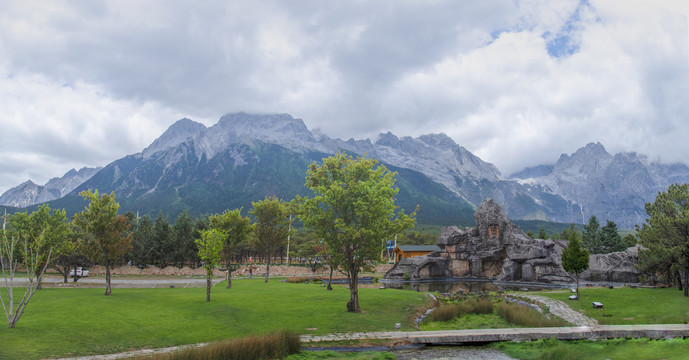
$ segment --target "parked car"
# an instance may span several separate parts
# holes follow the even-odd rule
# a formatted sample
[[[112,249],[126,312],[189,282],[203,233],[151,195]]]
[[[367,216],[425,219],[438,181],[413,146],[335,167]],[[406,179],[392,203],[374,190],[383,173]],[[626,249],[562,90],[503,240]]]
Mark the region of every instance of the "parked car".
[[[76,268],[76,275],[78,277],[88,277],[89,275],[89,270],[86,269],[81,267],[77,267],[79,268]],[[75,275],[75,270],[73,269],[71,269],[69,275],[70,277],[74,277]]]

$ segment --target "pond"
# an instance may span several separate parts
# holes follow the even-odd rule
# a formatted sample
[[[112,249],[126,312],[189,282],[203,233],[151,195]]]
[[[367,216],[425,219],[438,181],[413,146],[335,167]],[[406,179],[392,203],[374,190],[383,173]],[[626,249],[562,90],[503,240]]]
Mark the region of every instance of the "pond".
[[[494,291],[530,291],[553,288],[566,288],[569,286],[564,284],[527,283],[521,282],[497,282],[488,280],[474,279],[460,279],[452,278],[448,279],[427,281],[399,281],[379,280],[385,288],[393,289],[410,290],[420,292],[435,292],[455,294],[460,292],[467,293],[476,293]]]

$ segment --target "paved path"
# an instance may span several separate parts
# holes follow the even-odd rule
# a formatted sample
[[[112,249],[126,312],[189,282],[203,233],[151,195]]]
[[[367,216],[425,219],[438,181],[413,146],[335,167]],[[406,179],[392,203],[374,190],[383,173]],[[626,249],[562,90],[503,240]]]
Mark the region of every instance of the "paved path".
[[[522,294],[519,296],[525,297],[545,305],[549,307],[551,313],[576,326],[598,327],[598,321],[573,310],[564,302],[543,296],[535,295]]]

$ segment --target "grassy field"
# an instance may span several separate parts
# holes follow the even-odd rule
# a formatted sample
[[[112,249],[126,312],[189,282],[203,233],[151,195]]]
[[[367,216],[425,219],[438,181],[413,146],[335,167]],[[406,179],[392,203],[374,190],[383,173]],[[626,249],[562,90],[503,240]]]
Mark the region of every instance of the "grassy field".
[[[580,300],[574,301],[566,299],[572,294],[568,292],[551,293],[547,292],[537,294],[547,296],[567,303],[572,309],[583,312],[587,316],[594,318],[602,325],[662,324],[684,324],[689,323],[689,298],[682,296],[681,292],[673,288],[635,288],[624,287],[615,289],[599,288],[580,288]],[[592,308],[592,301],[604,303],[605,310]]]
[[[365,314],[348,313],[345,306],[349,296],[348,288],[337,286],[331,292],[317,284],[290,284],[273,279],[266,285],[262,279],[248,280],[234,280],[232,290],[225,290],[223,282],[213,289],[210,303],[205,303],[205,288],[113,289],[113,296],[105,297],[102,288],[46,288],[36,293],[15,329],[0,326],[0,359],[30,359],[95,354],[112,353],[143,348],[155,348],[225,339],[286,329],[301,333],[323,334],[332,332],[391,331],[397,321],[403,324],[403,330],[411,330],[410,321],[416,307],[424,305],[427,300],[424,294],[408,291],[360,289],[360,303]]]

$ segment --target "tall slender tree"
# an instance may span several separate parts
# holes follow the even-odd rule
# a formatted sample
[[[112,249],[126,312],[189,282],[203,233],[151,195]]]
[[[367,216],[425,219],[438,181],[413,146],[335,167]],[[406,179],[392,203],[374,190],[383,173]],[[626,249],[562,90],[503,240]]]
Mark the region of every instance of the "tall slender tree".
[[[111,277],[110,268],[115,261],[130,250],[132,235],[129,231],[129,224],[126,217],[117,214],[120,205],[115,201],[114,192],[110,194],[99,194],[97,190],[93,191],[89,190],[80,192],[80,195],[89,201],[89,205],[82,212],[75,214],[74,223],[85,231],[84,246],[91,254],[90,258],[102,261],[106,271],[106,283],[105,296],[111,295]]]
[[[596,216],[592,215],[589,220],[588,224],[584,225],[584,229],[582,235],[582,243],[585,248],[592,254],[597,254],[603,252],[601,237],[601,233],[600,224]]]
[[[254,216],[255,248],[263,254],[266,260],[266,266],[265,282],[267,283],[269,278],[270,264],[272,257],[276,250],[285,243],[290,230],[289,223],[289,210],[285,203],[273,196],[257,202],[252,202],[253,209],[249,213]]]
[[[210,229],[201,232],[201,238],[194,241],[198,248],[198,257],[202,260],[204,269],[206,270],[206,302],[210,302],[210,296],[211,292],[213,271],[220,261],[224,238],[223,232],[217,229]]]
[[[398,190],[395,186],[395,174],[373,159],[361,158],[354,159],[339,151],[337,154],[324,159],[322,165],[314,163],[307,169],[306,186],[314,192],[313,198],[296,197],[295,201],[299,206],[298,216],[306,226],[313,229],[317,236],[323,238],[331,252],[331,266],[337,266],[347,275],[350,292],[350,299],[346,305],[349,312],[360,312],[358,289],[358,276],[360,271],[379,261],[385,239],[389,239],[414,226],[416,210],[410,215],[396,209],[395,200]]]
[[[569,272],[574,274],[576,279],[576,286],[577,298],[579,298],[579,275],[589,267],[589,258],[590,254],[587,249],[582,248],[581,240],[574,226],[572,225],[569,235],[568,247],[564,249],[561,255],[562,265],[565,271]]]

